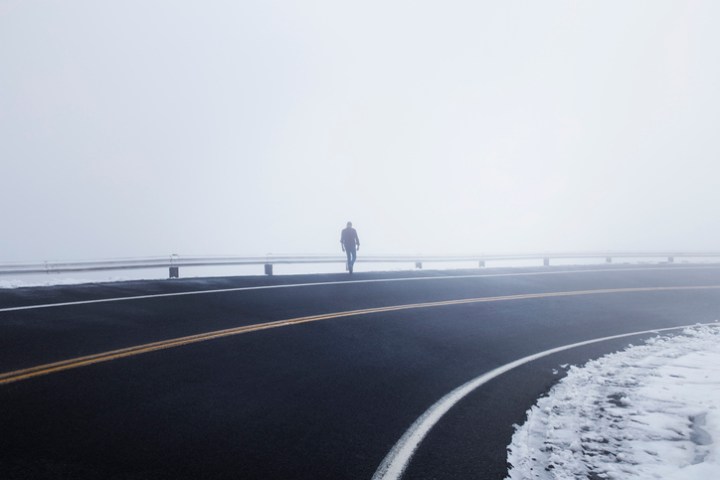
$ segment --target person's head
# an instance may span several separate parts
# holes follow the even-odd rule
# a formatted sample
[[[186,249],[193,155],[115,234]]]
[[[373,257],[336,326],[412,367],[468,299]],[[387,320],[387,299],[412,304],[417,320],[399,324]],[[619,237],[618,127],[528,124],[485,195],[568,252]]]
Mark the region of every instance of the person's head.
[[[352,222],[348,221],[347,223],[347,227],[350,228],[352,227]]]

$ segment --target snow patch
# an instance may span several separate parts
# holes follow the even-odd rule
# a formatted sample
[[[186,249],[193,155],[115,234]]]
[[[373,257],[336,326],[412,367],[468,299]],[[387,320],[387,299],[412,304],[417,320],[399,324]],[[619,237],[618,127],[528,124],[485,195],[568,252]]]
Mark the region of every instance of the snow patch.
[[[0,289],[12,289],[30,287],[40,287],[62,285],[75,285],[88,283],[92,283],[92,280],[67,278],[54,278],[46,280],[36,280],[28,281],[16,279],[8,280],[0,280]]]
[[[518,426],[508,449],[508,480],[623,479],[705,480],[720,477],[720,330],[712,325],[685,329],[681,335],[656,337],[647,342],[587,363],[584,367],[570,367],[566,376],[529,410],[524,425]]]

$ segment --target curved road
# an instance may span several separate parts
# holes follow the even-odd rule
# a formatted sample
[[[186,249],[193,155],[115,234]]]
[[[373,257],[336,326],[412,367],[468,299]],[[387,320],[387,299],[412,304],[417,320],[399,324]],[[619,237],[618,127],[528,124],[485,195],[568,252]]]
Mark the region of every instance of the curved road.
[[[172,280],[0,290],[0,478],[5,479],[243,479],[247,478],[330,479],[381,478],[383,460],[418,418],[447,393],[492,370],[532,354],[603,337],[714,321],[720,317],[720,266],[672,266],[640,267],[620,266],[359,274]],[[470,391],[432,425],[412,456],[404,460],[404,479],[504,478],[506,447],[528,408],[559,379],[559,365],[587,361],[652,335],[647,333],[579,346],[525,363]]]

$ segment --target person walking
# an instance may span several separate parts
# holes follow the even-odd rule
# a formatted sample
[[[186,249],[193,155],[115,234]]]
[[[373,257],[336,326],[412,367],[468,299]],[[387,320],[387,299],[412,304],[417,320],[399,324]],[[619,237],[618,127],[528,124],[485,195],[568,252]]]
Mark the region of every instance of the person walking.
[[[347,255],[347,261],[346,268],[351,275],[353,272],[353,268],[360,245],[359,239],[356,230],[352,226],[352,222],[347,222],[346,228],[342,230],[340,241],[342,249]]]

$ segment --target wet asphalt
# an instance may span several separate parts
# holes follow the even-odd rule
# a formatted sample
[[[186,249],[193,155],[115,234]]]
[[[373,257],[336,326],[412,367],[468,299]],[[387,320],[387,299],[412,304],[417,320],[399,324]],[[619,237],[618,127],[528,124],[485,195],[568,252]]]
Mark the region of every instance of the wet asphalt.
[[[391,448],[418,417],[448,392],[487,371],[527,355],[568,344],[610,335],[720,320],[720,290],[690,289],[520,299],[390,311],[341,317],[224,337],[50,374],[0,386],[0,479],[370,479]],[[720,266],[695,267],[676,265],[636,267],[618,265],[580,268],[559,267],[318,275],[164,280],[0,290],[0,373],[148,343],[236,327],[335,312],[472,298],[603,289],[720,285]],[[463,399],[432,429],[411,460],[404,479],[504,478],[506,451],[516,423],[523,423],[525,411],[563,375],[561,365],[578,364],[643,340],[645,335],[578,348],[543,358],[498,377]],[[19,310],[9,308],[51,304],[67,304]],[[181,292],[206,292],[201,294],[169,296]],[[74,303],[118,298],[122,301]]]

